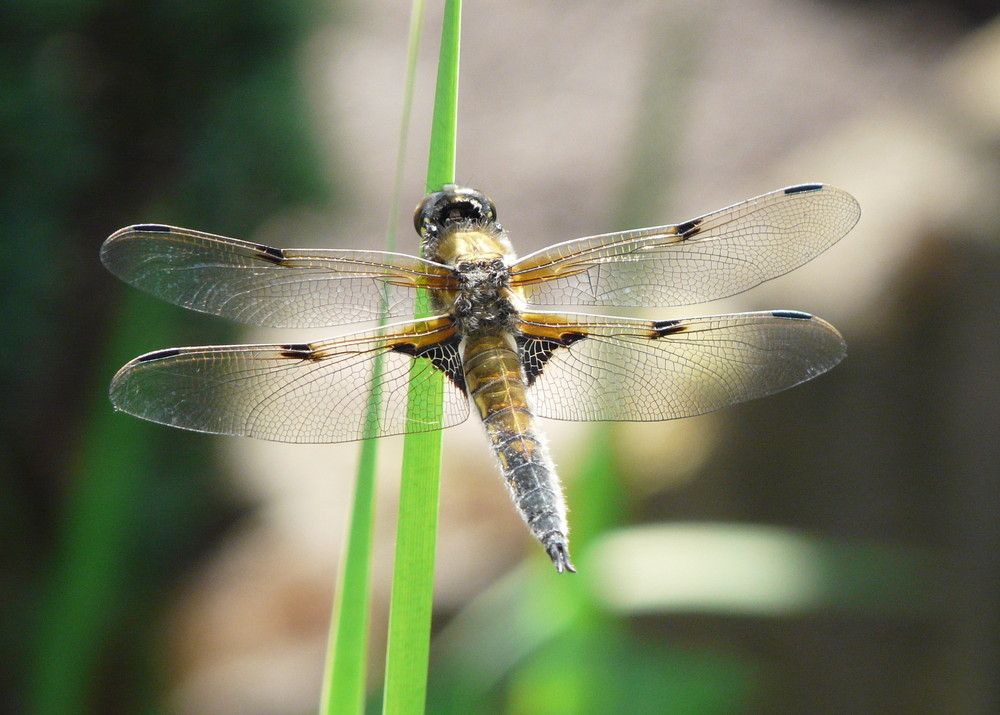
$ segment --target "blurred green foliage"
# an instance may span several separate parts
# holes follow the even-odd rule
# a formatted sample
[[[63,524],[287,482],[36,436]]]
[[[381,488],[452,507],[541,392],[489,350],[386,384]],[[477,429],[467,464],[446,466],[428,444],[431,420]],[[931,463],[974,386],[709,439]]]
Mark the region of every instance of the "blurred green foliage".
[[[2,411],[3,457],[0,461],[3,620],[0,624],[0,660],[9,671],[0,700],[15,712],[140,712],[153,709],[156,679],[147,648],[159,611],[180,568],[203,549],[240,510],[212,481],[208,439],[153,427],[113,414],[105,396],[113,370],[138,353],[211,334],[218,343],[223,324],[184,315],[182,333],[178,310],[134,293],[101,269],[97,252],[102,239],[121,225],[145,221],[177,223],[234,235],[247,235],[265,218],[289,206],[330,204],[332,191],[306,116],[297,53],[321,7],[296,0],[202,0],[11,2],[0,8],[0,226],[8,261],[0,296],[4,320],[0,372],[7,409]]]
[[[613,429],[594,430],[588,466],[571,487],[578,580],[556,579],[539,553],[533,567],[508,576],[447,623],[432,658],[430,712],[703,712],[934,712],[992,712],[997,701],[995,620],[998,612],[996,480],[998,405],[998,254],[962,237],[933,235],[892,305],[880,306],[886,329],[850,338],[851,357],[828,377],[772,400],[741,406],[719,417],[722,447],[682,491],[662,492],[637,503],[625,484],[629,466],[614,458],[623,448]],[[306,117],[295,56],[319,8],[297,0],[6,1],[0,8],[0,235],[9,261],[0,292],[2,314],[0,450],[0,709],[15,712],[150,712],[159,710],[161,615],[177,580],[243,509],[214,480],[211,447],[218,439],[167,430],[112,413],[105,392],[113,370],[140,352],[181,342],[224,341],[226,326],[137,294],[103,271],[96,256],[101,240],[129,222],[162,221],[247,237],[263,219],[287,207],[335,202]],[[588,587],[588,551],[605,533],[645,519],[781,525],[832,547],[831,594],[847,607],[770,614],[710,613],[696,605],[654,613],[610,613]],[[692,67],[666,67],[655,57],[649,69],[619,210],[622,227],[662,221],[641,213],[642,197],[673,180],[673,134]],[[664,27],[662,47],[699,38]],[[676,55],[697,62],[694,48]],[[904,598],[896,584],[915,584]]]

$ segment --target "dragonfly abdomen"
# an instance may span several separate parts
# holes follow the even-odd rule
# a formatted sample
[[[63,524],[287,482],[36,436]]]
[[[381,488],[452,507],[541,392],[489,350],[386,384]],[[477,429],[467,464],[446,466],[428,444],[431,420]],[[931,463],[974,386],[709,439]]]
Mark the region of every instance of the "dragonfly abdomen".
[[[574,571],[568,552],[566,509],[562,489],[542,437],[537,429],[527,396],[524,378],[513,338],[507,333],[467,337],[463,353],[467,389],[479,413],[514,504],[531,531],[546,549],[558,571]]]

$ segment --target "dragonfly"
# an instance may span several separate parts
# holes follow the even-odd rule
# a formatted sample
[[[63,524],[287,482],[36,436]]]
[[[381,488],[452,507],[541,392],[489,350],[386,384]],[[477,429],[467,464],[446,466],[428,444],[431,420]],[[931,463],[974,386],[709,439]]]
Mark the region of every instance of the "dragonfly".
[[[587,421],[659,421],[698,415],[789,388],[830,370],[845,357],[846,343],[834,326],[806,312],[779,310],[656,320],[551,310],[581,306],[647,307],[688,305],[735,295],[799,267],[839,241],[859,220],[860,206],[851,195],[830,185],[814,183],[783,188],[681,223],[591,236],[559,243],[518,258],[489,198],[475,189],[449,184],[423,198],[413,215],[423,257],[371,250],[279,248],[167,225],[143,224],[119,229],[102,244],[101,259],[110,271],[128,283],[178,305],[252,326],[309,329],[380,320],[379,327],[307,343],[196,346],[162,349],[134,358],[113,377],[109,395],[115,408],[143,419],[193,431],[293,443],[333,443],[440,429],[460,424],[476,409],[514,505],[559,572],[576,570],[570,558],[566,506],[558,477],[536,418]],[[444,385],[440,420],[421,420],[407,406],[411,383],[415,402],[424,410],[440,398],[432,385]]]

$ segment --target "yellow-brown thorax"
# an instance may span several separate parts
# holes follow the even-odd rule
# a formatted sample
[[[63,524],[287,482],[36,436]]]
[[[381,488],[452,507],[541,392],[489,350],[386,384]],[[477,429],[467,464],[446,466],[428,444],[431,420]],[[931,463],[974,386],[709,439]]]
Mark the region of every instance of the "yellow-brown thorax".
[[[440,308],[450,312],[463,339],[462,354],[467,389],[490,435],[533,433],[533,427],[525,390],[525,384],[513,331],[523,298],[509,284],[508,263],[514,256],[506,238],[497,231],[487,228],[483,230],[457,230],[442,237],[437,246],[435,260],[453,267],[459,279],[459,287],[442,295]]]
[[[480,415],[518,512],[560,571],[574,570],[569,557],[565,503],[555,469],[534,423],[527,394],[526,379],[520,360],[521,313],[525,305],[523,292],[511,285],[510,267],[516,260],[512,249],[496,218],[495,208],[488,197],[474,190],[450,185],[424,198],[414,215],[414,223],[423,240],[426,257],[451,268],[453,277],[451,289],[432,291],[434,306],[439,313],[447,313],[461,342],[460,348],[465,388]]]

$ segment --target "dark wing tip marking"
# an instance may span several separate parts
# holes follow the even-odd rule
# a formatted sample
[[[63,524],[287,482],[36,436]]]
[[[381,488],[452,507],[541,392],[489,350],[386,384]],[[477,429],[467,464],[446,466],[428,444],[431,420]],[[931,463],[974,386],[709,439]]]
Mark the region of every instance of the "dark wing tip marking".
[[[151,232],[157,232],[168,233],[172,230],[169,226],[158,224],[139,224],[131,227],[132,231]]]
[[[158,350],[135,358],[134,363],[143,363],[173,357],[181,354],[182,350],[179,348],[167,348],[169,349]]]
[[[653,328],[656,332],[657,337],[663,337],[682,332],[688,329],[688,327],[678,320],[662,320],[653,322]]]
[[[254,248],[259,252],[259,258],[266,261],[279,265],[285,261],[285,257],[283,249],[268,246],[261,244],[254,244]]]
[[[806,320],[812,320],[814,316],[810,314],[801,311],[787,310],[776,310],[771,312],[771,316],[779,318],[784,318]]]
[[[313,360],[318,359],[317,354],[309,344],[301,343],[303,344],[287,344],[280,347],[282,357],[303,359],[308,360]]]
[[[803,184],[789,187],[784,189],[784,193],[788,195],[802,193],[804,193],[822,190],[824,188],[824,184],[818,183],[814,183],[810,184]]]
[[[676,228],[677,234],[683,238],[688,238],[697,234],[701,230],[699,226],[703,223],[703,218],[698,218],[677,225]]]

